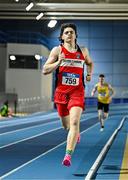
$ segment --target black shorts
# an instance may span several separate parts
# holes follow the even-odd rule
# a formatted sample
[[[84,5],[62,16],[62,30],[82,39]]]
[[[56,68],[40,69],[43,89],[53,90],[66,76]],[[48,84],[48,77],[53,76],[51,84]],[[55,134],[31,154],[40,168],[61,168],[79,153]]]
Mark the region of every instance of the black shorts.
[[[108,113],[109,109],[109,104],[105,104],[100,102],[99,101],[97,105],[98,109],[98,110],[102,110],[106,113]]]

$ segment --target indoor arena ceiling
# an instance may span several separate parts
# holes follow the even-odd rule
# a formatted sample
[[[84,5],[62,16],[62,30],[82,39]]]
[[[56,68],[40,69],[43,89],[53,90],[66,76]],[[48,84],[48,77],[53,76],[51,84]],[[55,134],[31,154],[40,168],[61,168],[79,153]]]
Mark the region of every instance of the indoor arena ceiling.
[[[0,19],[32,19],[32,20],[36,19],[36,18],[39,13],[43,13],[43,17],[40,19],[82,19],[112,19],[127,20],[128,18],[128,0],[19,0],[17,3],[16,0],[0,0]],[[31,2],[35,3],[34,4],[34,6],[29,10],[31,11],[26,11],[26,6]]]

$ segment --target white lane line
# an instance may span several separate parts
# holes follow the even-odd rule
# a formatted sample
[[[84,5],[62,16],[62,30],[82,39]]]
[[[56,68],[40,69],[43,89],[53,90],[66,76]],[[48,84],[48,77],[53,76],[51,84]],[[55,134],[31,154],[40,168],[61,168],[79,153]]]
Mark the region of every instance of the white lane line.
[[[53,114],[55,115],[51,114],[36,116],[32,116],[28,117],[30,116],[23,118],[18,118],[17,120],[15,119],[8,120],[8,122],[6,121],[0,121],[0,127],[1,128],[15,126],[20,124],[18,123],[22,124],[25,124],[29,122],[35,122],[35,118],[37,122],[38,121],[42,120],[43,121],[48,119],[52,117],[52,119],[58,118],[59,120],[59,115],[58,117],[57,113]],[[3,126],[1,126],[2,125],[3,123]]]
[[[34,158],[27,162],[18,167],[7,173],[0,177],[0,180],[1,180],[6,177],[17,171],[22,168],[26,166],[36,160],[44,156],[52,151],[65,144],[67,142],[65,141],[59,144],[53,148],[40,155],[35,158]],[[81,132],[80,134],[82,134],[86,132],[94,127],[100,123],[97,123],[87,129]]]
[[[46,115],[37,117],[35,116],[36,117],[31,117],[23,119],[22,118],[18,120],[20,121],[9,120],[11,121],[6,122],[6,124],[7,125],[0,126],[0,127],[1,128],[11,127],[14,126],[18,125],[22,125],[30,123],[35,122],[35,118],[36,118],[36,122],[40,121],[44,122],[44,120],[48,120],[50,117],[51,120],[58,119],[59,121],[59,116],[57,115],[51,118],[51,114],[50,114],[46,116],[44,116]],[[82,114],[82,117],[89,115],[87,116],[93,115],[91,114],[93,113],[89,113],[87,114]],[[5,123],[1,121],[0,120],[0,125],[2,124],[1,123]],[[94,112],[93,114],[94,115]]]
[[[41,135],[46,134],[52,131],[53,130],[53,131],[57,129],[52,129],[52,130],[46,131],[44,132],[30,137],[22,139],[22,140],[17,141],[4,145],[0,147],[0,149],[13,145],[24,141],[27,140],[37,137]],[[35,126],[31,126],[33,127],[25,128],[21,129],[9,132],[1,134],[0,135],[0,136],[9,134],[14,133],[18,131],[23,131],[27,129],[31,129],[36,127]],[[46,123],[43,125],[41,126],[44,126],[50,124],[58,123],[61,121],[55,122],[57,121],[53,122],[50,122]],[[82,119],[81,122],[85,121],[91,118],[87,117],[86,119]],[[61,129],[62,127],[63,126],[59,126],[58,129]],[[93,118],[98,116],[92,116],[94,117],[90,117]],[[37,127],[42,125],[36,125]]]
[[[40,122],[40,121],[44,122],[44,121],[49,119],[50,117],[51,119],[50,115],[48,118],[41,117],[36,118],[32,117],[28,119],[24,120],[26,121],[20,121],[24,119],[21,119],[17,122],[11,122],[11,123],[6,125],[0,126],[0,128],[12,127],[13,126],[22,125],[36,122]],[[52,121],[54,119],[59,119],[59,117],[54,117],[56,118],[52,118]],[[36,119],[36,120],[35,121],[35,119]],[[11,120],[10,119],[10,121],[11,121]],[[1,122],[0,124],[1,125]]]
[[[41,135],[46,134],[50,131],[52,130],[50,130],[45,132],[44,132],[40,134],[38,134],[34,136],[29,137],[21,140],[17,141],[11,143],[0,147],[0,149],[13,145],[26,140],[36,137]],[[27,129],[31,129],[36,127],[35,126],[33,127],[25,128],[13,131],[5,133],[4,135],[17,132],[18,131],[23,131]],[[50,122],[46,124],[45,124],[41,126],[49,125],[47,124],[53,124],[58,123],[58,126],[60,121],[55,122],[57,121],[54,122]],[[82,119],[81,122],[85,121],[91,118],[86,118],[88,119]],[[58,129],[61,129],[62,127],[63,126],[59,126]],[[55,130],[57,129],[53,129],[53,131]],[[37,125],[38,126],[40,126],[42,125]],[[1,137],[3,134],[0,135]]]
[[[49,124],[53,124],[59,122],[58,119],[57,121],[45,123],[43,124],[36,125],[23,128],[22,128],[15,130],[3,133],[0,134],[0,136],[9,134],[14,133],[19,131],[23,131],[29,129],[42,126],[45,126]]]
[[[45,134],[49,133],[53,131],[55,131],[62,128],[63,127],[58,127],[60,128],[56,128],[42,133],[29,137],[15,142],[5,145],[0,147],[0,149],[11,146],[12,145],[17,144],[24,141],[32,139]]]
[[[9,134],[14,133],[19,131],[23,131],[27,129],[35,128],[36,127],[45,126],[49,124],[53,124],[61,121],[58,120],[57,118],[57,120],[53,122],[51,119],[51,122],[46,123],[32,126],[28,127],[22,128],[15,130],[3,133],[0,134],[0,136]],[[82,122],[91,118],[94,118],[98,116],[91,116],[93,117],[88,117],[85,119],[81,119],[81,123]]]
[[[57,121],[60,122],[59,119],[58,119],[53,122],[51,118],[51,122],[46,123],[32,126],[30,127],[21,128],[16,130],[9,131],[4,133],[0,133],[0,136],[13,133],[24,130],[28,129],[39,126],[44,125],[44,126],[51,123],[52,125],[52,123],[56,123]],[[90,117],[85,118],[87,119],[81,120],[81,122],[82,122],[91,118],[94,118],[98,116],[96,115],[94,115]],[[1,127],[4,128],[6,127]],[[84,116],[86,115],[82,115]],[[83,118],[85,117],[81,117]],[[20,125],[22,125],[21,123]],[[43,122],[43,121],[42,120],[42,122]],[[25,124],[26,124],[26,123],[25,122]],[[8,127],[8,126],[7,125],[7,127]]]

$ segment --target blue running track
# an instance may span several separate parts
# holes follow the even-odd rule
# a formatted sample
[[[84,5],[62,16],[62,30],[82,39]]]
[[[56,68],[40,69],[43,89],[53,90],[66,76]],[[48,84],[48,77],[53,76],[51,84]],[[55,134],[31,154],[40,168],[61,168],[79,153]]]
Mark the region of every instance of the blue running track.
[[[126,143],[128,131],[128,107],[125,103],[125,105],[121,105],[111,106],[110,116],[105,123],[105,130],[102,132],[100,132],[100,126],[98,121],[96,108],[91,108],[82,114],[81,123],[81,142],[77,146],[72,158],[72,164],[69,168],[62,166],[61,162],[62,162],[64,156],[65,150],[67,132],[61,127],[61,123],[58,117],[57,112],[39,113],[34,114],[30,116],[24,117],[0,120],[0,179],[17,180],[66,180],[85,179],[90,169],[107,142],[124,117],[127,117],[121,129],[118,133],[113,142],[99,166],[93,178],[99,180],[107,180],[105,179],[114,180],[121,180],[120,174],[127,171],[122,171],[122,163],[124,158],[124,154],[126,147]]]

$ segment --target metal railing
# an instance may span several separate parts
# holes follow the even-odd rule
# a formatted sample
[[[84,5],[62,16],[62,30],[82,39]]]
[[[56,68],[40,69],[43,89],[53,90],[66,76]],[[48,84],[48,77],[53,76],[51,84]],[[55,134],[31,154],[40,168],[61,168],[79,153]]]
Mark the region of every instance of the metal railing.
[[[53,109],[53,103],[50,98],[45,97],[41,97],[37,96],[39,97],[34,97],[28,98],[18,99],[17,105],[16,112],[24,115],[25,114],[29,114],[37,112],[42,112],[47,111]]]

